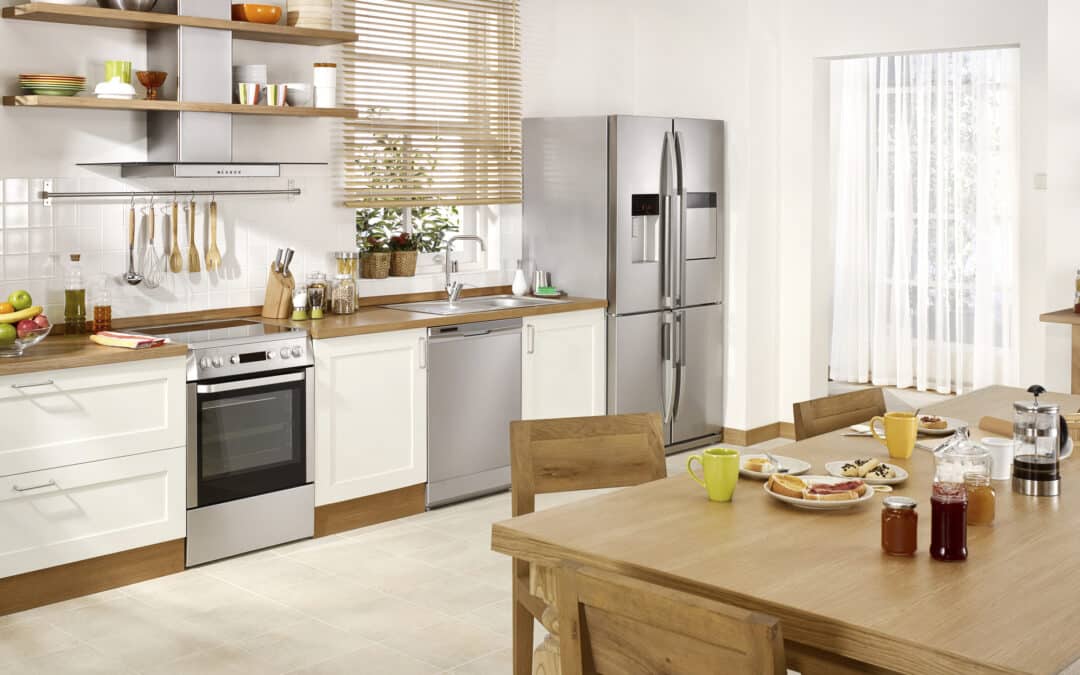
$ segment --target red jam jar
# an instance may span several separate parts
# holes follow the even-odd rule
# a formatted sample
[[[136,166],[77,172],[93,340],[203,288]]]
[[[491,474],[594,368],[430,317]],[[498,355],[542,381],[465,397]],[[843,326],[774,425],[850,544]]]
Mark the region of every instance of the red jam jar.
[[[881,520],[881,543],[883,551],[887,554],[895,556],[913,556],[917,549],[917,537],[918,515],[916,511],[917,504],[915,500],[900,496],[889,496],[884,499]]]
[[[964,483],[943,483],[935,482],[931,502],[932,513],[930,554],[934,559],[942,561],[963,561],[967,559],[967,514],[968,504]]]

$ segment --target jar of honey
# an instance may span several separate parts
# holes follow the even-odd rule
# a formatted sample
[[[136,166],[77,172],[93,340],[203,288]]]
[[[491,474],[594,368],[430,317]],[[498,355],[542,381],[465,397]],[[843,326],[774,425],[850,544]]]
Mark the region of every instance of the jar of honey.
[[[996,504],[996,493],[990,482],[990,478],[988,474],[980,472],[969,472],[964,475],[968,504],[967,511],[967,525],[983,525],[992,524],[995,518]]]
[[[890,496],[883,499],[881,534],[882,549],[887,554],[897,556],[913,556],[917,549],[917,536],[918,516],[916,511],[917,501],[901,496]]]

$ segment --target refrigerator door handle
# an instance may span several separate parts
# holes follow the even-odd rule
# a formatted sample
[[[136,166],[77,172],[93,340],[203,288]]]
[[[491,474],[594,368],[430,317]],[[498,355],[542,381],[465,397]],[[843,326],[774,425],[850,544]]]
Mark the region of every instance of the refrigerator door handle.
[[[671,313],[665,313],[663,317],[661,340],[661,348],[662,368],[661,372],[662,382],[662,402],[664,423],[669,424],[673,419],[675,400],[675,359],[674,350],[675,340],[673,319]]]
[[[675,154],[677,170],[677,181],[679,204],[678,249],[678,261],[679,259],[677,290],[675,294],[675,305],[679,307],[683,306],[686,284],[687,261],[686,240],[687,208],[687,192],[684,180],[684,138],[682,132],[675,132]]]
[[[679,407],[682,394],[685,365],[686,343],[684,314],[675,312],[674,317],[673,340],[674,344],[673,373],[674,379],[673,383],[672,414],[672,419],[678,419]]]
[[[678,173],[674,133],[665,132],[661,170],[660,192],[661,200],[661,234],[664,250],[662,258],[662,299],[664,308],[673,308],[676,293],[677,261],[675,256],[678,248],[675,238],[677,229],[674,224],[677,219],[676,212],[679,208],[675,203],[678,198]]]

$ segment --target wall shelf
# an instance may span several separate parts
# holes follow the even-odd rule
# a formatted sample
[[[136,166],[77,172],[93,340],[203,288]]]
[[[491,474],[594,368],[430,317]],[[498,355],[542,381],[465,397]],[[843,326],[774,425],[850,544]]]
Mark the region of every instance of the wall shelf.
[[[235,39],[317,46],[355,42],[358,38],[356,33],[345,31],[303,28],[272,24],[263,24],[152,12],[129,11],[86,6],[78,6],[31,2],[2,8],[2,18],[11,19],[144,30],[159,30],[184,26],[225,30],[231,30]]]
[[[18,96],[4,96],[2,102],[4,106],[28,107],[50,107],[54,108],[178,112],[203,112],[296,117],[318,117],[351,118],[357,116],[356,110],[349,108],[323,108],[188,102],[137,99],[127,100],[100,99],[87,96],[55,96],[22,95]]]

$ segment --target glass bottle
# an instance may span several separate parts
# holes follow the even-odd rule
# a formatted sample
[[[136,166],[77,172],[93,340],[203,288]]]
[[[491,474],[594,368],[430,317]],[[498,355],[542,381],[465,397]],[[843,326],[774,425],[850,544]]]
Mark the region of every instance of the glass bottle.
[[[111,330],[111,294],[108,288],[108,276],[103,274],[99,276],[93,295],[93,323],[92,332],[96,333]]]
[[[988,473],[978,472],[967,472],[964,476],[968,504],[967,519],[967,525],[986,525],[994,522],[996,508],[996,493],[990,482],[990,477]]]
[[[332,293],[332,311],[336,314],[350,314],[356,312],[357,296],[356,280],[350,274],[344,273],[336,275]]]
[[[329,308],[329,299],[328,288],[325,275],[320,272],[308,272],[306,279],[311,319],[321,319]]]
[[[87,332],[86,319],[86,294],[80,254],[70,254],[70,261],[65,271],[65,304],[64,317],[66,334],[83,334]]]
[[[968,503],[964,480],[964,464],[962,458],[951,453],[937,453],[931,500],[931,534],[930,553],[933,558],[940,561],[962,561],[967,559],[967,513]]]
[[[890,496],[883,499],[882,518],[882,548],[885,553],[896,556],[913,556],[917,549],[917,536],[918,516],[916,510],[917,502],[912,499],[900,496]]]
[[[348,274],[355,277],[359,268],[359,251],[339,251],[334,254],[337,261],[337,274]]]

